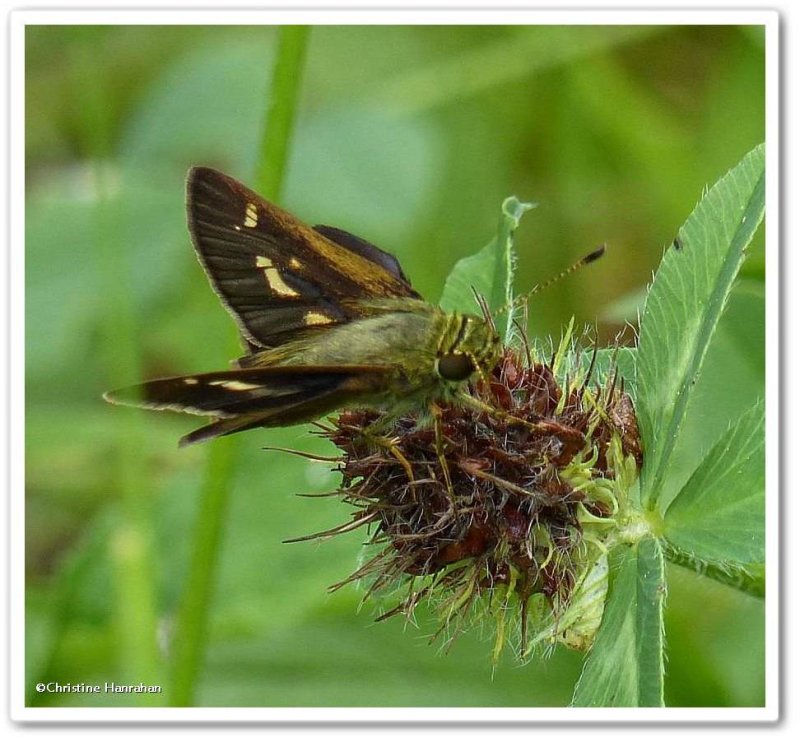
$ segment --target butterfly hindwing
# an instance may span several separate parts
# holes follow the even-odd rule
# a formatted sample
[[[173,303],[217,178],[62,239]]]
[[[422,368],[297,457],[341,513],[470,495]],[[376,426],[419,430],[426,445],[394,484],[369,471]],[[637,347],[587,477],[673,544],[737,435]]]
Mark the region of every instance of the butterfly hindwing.
[[[420,298],[407,281],[396,259],[363,240],[331,227],[311,228],[278,207],[266,201],[238,181],[210,168],[196,167],[190,171],[187,181],[187,206],[189,227],[196,251],[213,287],[234,317],[250,349],[278,346],[300,331],[350,321],[362,316],[358,301],[380,298]]]
[[[152,380],[142,384],[110,392],[105,395],[106,400],[118,404],[181,412],[218,418],[216,422],[187,436],[182,445],[254,427],[275,427],[316,418],[345,404],[356,404],[385,388],[391,366],[308,366],[248,368]]]
[[[341,246],[360,255],[370,261],[384,268],[410,287],[410,283],[396,257],[389,253],[382,250],[370,242],[339,228],[326,225],[314,225],[314,230]],[[415,298],[422,298],[412,289],[409,295]]]

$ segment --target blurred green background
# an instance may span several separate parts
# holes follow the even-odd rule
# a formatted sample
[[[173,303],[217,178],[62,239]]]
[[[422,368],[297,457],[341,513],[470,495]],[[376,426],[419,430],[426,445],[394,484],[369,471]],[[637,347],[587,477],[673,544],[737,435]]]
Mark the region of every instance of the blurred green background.
[[[38,27],[26,31],[26,251],[27,681],[137,683],[122,647],[128,610],[113,565],[128,543],[121,492],[136,486],[154,555],[137,584],[154,597],[160,644],[165,648],[185,573],[206,449],[177,450],[175,441],[197,421],[164,414],[144,416],[103,404],[102,391],[147,377],[222,369],[234,354],[234,326],[209,288],[191,248],[185,226],[183,179],[191,164],[213,165],[246,182],[254,176],[276,34],[270,27]],[[548,277],[604,241],[611,248],[604,259],[530,302],[534,332],[557,334],[572,314],[608,339],[633,322],[651,272],[706,187],[764,138],[764,35],[759,27],[314,27],[282,203],[307,222],[342,226],[395,253],[422,294],[436,302],[450,267],[492,238],[502,199],[511,194],[538,202],[517,233],[520,290]],[[461,637],[446,655],[427,643],[435,624],[421,611],[418,629],[397,619],[375,625],[373,604],[358,610],[359,593],[351,586],[331,596],[325,589],[355,569],[364,535],[355,533],[322,543],[280,543],[349,520],[349,509],[334,499],[298,499],[293,493],[329,491],[337,481],[324,465],[260,449],[269,444],[331,453],[303,427],[241,435],[231,507],[227,519],[198,701],[199,705],[302,706],[528,706],[568,704],[583,658],[565,649],[520,668],[509,653],[494,673],[490,665],[491,641],[479,631]],[[763,705],[764,698],[764,623],[762,602],[677,568],[669,570],[667,700],[670,705]],[[731,416],[763,388],[763,236],[759,238],[709,360],[718,373],[706,384],[709,404]],[[30,704],[135,704],[130,696],[32,695]],[[685,470],[712,441],[696,439],[684,452]]]

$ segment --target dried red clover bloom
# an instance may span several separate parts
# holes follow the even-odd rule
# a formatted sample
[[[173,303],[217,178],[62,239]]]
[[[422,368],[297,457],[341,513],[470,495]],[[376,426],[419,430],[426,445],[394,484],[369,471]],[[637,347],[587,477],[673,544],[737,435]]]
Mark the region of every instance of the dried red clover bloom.
[[[438,450],[432,420],[411,414],[397,418],[377,436],[369,427],[379,416],[375,411],[344,411],[324,433],[340,448],[341,498],[355,508],[352,521],[317,536],[332,535],[365,525],[371,530],[367,557],[359,569],[333,589],[357,580],[368,587],[365,593],[395,602],[379,619],[402,613],[410,618],[421,600],[433,601],[442,620],[440,631],[452,639],[472,617],[492,617],[496,623],[495,659],[507,638],[518,637],[520,654],[525,656],[538,644],[552,645],[556,640],[581,650],[589,647],[599,626],[607,584],[607,550],[641,463],[641,451],[633,404],[612,373],[606,381],[587,384],[585,371],[559,383],[553,367],[565,364],[563,356],[551,363],[529,362],[514,350],[507,350],[489,379],[475,384],[470,393],[496,412],[487,413],[456,404],[441,406],[442,441]],[[442,469],[439,452],[448,468],[450,491]],[[517,631],[506,630],[510,620],[520,623]]]

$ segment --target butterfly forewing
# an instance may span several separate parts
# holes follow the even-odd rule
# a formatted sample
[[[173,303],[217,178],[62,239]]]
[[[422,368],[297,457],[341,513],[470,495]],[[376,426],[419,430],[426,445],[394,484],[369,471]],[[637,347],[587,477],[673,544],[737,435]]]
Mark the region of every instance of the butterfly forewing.
[[[282,344],[303,330],[334,325],[362,317],[359,300],[420,297],[409,284],[395,259],[367,242],[342,231],[326,227],[315,230],[261,197],[237,181],[213,169],[200,167],[191,169],[187,182],[187,206],[189,227],[196,251],[212,285],[233,316],[250,348],[271,347]]]

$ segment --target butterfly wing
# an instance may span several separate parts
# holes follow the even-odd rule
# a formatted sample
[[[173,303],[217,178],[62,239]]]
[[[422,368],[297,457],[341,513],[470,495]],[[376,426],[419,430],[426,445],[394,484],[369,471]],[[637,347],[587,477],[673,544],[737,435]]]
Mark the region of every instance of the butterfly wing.
[[[393,370],[392,366],[325,366],[264,367],[242,369],[152,380],[138,385],[106,393],[104,398],[109,402],[152,409],[169,410],[218,418],[215,422],[193,432],[181,439],[180,446],[256,427],[275,427],[313,420],[342,406],[376,400],[388,386]]]
[[[301,331],[351,321],[364,315],[358,300],[397,298],[421,298],[410,285],[394,257],[363,240],[331,227],[311,228],[235,180],[211,168],[196,167],[189,171],[187,182],[187,207],[189,227],[195,249],[213,287],[233,317],[251,350],[281,345]]]
[[[326,225],[314,225],[314,230],[346,249],[358,254],[388,271],[407,285],[411,293],[404,295],[416,298],[421,298],[411,287],[409,281],[396,257],[365,240],[342,229]]]

